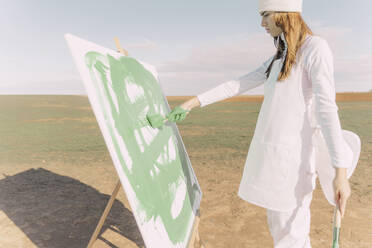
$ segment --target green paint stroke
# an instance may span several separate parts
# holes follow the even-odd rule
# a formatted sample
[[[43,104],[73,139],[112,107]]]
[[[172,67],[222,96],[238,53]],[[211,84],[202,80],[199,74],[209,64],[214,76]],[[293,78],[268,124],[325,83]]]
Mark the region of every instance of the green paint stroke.
[[[144,121],[146,114],[160,113],[161,108],[165,114],[167,109],[162,92],[155,77],[138,62],[130,57],[121,57],[117,59],[107,54],[106,56],[97,52],[92,51],[85,54],[85,60],[99,96],[99,100],[114,146],[122,167],[135,193],[139,203],[138,211],[146,214],[142,221],[147,222],[151,219],[155,221],[160,218],[173,244],[185,241],[186,236],[192,214],[192,208],[196,195],[201,193],[196,182],[192,182],[190,172],[187,167],[186,151],[179,151],[182,147],[178,144],[177,139],[171,126],[164,125],[159,131],[154,139],[147,145],[145,138],[140,129],[147,125]],[[179,214],[173,218],[171,214],[171,208],[176,196],[175,188],[180,182],[186,184],[186,197],[183,201]],[[124,158],[119,143],[124,142],[132,163],[132,168]],[[175,150],[175,159],[169,159],[170,150],[168,145],[170,138]],[[106,110],[103,104],[103,98],[110,103],[110,109]],[[110,114],[105,112],[110,110],[114,125],[110,126],[109,118]],[[127,89],[138,89],[134,97]],[[114,133],[115,129],[120,138],[121,142]],[[160,156],[163,161],[157,162]]]

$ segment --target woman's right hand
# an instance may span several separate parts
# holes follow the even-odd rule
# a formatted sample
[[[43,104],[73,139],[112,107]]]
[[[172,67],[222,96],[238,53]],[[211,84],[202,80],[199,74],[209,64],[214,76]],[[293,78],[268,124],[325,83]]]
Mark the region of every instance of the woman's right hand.
[[[188,114],[190,110],[185,109],[180,106],[176,106],[167,116],[168,120],[174,122],[181,121],[185,119],[187,114]]]
[[[192,109],[193,108],[197,106],[200,106],[200,103],[197,97],[193,97],[193,98],[174,108],[167,116],[168,120],[171,121],[175,122],[177,121],[181,121],[185,119],[187,115]]]

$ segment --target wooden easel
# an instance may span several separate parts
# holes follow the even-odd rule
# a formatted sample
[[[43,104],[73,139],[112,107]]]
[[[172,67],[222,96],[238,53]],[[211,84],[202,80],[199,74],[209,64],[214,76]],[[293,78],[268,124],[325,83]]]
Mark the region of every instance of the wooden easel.
[[[119,179],[112,194],[109,200],[101,217],[95,229],[94,233],[93,233],[89,242],[87,246],[87,248],[91,248],[96,240],[100,231],[101,231],[103,225],[107,217],[107,216],[111,209],[119,190],[121,187],[121,183]]]
[[[92,248],[93,245],[96,240],[109,213],[115,200],[120,188],[121,188],[121,183],[119,179],[107,204],[103,213],[95,229],[94,233],[93,233],[87,246],[87,248]],[[192,230],[192,234],[189,240],[187,248],[205,248],[199,236],[198,227],[200,219],[200,212],[199,209],[196,215]],[[114,38],[118,52],[122,53],[123,55],[128,56],[128,52],[120,46],[120,45],[119,41],[117,37]],[[195,241],[197,241],[197,246],[195,246]]]
[[[198,230],[200,219],[200,210],[198,210],[195,216],[195,218],[192,230],[192,234],[189,240],[189,242],[187,246],[189,248],[205,248],[204,244],[200,238]],[[196,243],[197,245],[194,244]]]

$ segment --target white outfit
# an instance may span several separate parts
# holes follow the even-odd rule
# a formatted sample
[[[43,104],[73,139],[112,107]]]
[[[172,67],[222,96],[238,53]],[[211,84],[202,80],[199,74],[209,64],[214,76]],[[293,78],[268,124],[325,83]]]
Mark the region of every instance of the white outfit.
[[[314,157],[313,135],[319,127],[325,139],[333,167],[348,167],[349,165],[343,151],[345,142],[343,138],[335,100],[335,87],[333,77],[333,56],[326,40],[318,36],[308,35],[301,47],[297,52],[296,59],[297,63],[293,65],[289,77],[282,82],[276,81],[285,58],[274,61],[270,75],[267,80],[265,73],[273,57],[264,62],[259,68],[235,80],[231,80],[197,96],[202,107],[217,101],[243,93],[264,83],[264,100],[261,107],[253,137],[250,145],[238,194],[243,199],[249,202],[268,209],[268,220],[275,247],[309,247],[310,243],[300,246],[296,243],[308,238],[308,230],[310,225],[309,206],[316,179]],[[301,237],[294,240],[288,230],[296,230],[293,237]],[[286,238],[279,238],[286,232]],[[281,38],[286,42],[282,32]],[[290,227],[282,226],[282,222]],[[290,242],[296,242],[294,246]]]
[[[303,197],[302,204],[297,207],[292,211],[283,212],[267,209],[267,221],[270,233],[273,238],[274,246],[276,248],[311,248],[309,235],[310,231],[310,207],[313,191]],[[313,174],[313,180],[315,184],[316,174]]]

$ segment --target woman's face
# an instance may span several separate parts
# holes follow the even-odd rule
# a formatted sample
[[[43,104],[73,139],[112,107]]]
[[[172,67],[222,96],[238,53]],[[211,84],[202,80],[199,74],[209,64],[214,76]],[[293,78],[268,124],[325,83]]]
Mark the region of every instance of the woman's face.
[[[261,15],[262,17],[261,26],[265,28],[268,33],[273,37],[275,37],[281,34],[282,33],[282,29],[279,27],[275,25],[274,16],[274,12],[272,11],[264,11]]]

